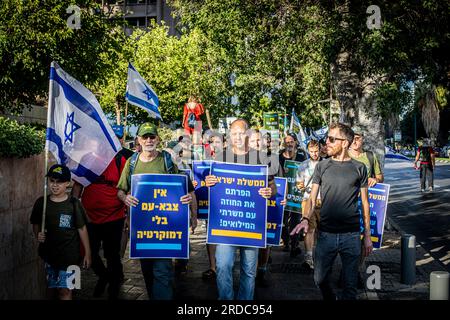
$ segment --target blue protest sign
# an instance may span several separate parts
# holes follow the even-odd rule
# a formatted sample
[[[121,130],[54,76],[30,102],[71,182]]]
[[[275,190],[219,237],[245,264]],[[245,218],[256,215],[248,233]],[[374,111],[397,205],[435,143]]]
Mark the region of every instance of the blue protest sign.
[[[209,192],[208,187],[205,186],[205,179],[210,173],[211,161],[193,161],[193,179],[197,182],[197,186],[195,188],[195,194],[197,199],[198,207],[198,211],[197,218],[199,219],[208,220],[208,214]]]
[[[286,197],[287,185],[287,178],[275,177],[275,181],[277,189],[277,194],[271,197],[268,201],[267,229],[267,245],[279,246],[280,244],[282,228],[284,211],[284,206],[280,203]]]
[[[266,247],[266,234],[267,200],[257,193],[259,189],[268,186],[267,175],[268,170],[266,165],[252,165],[234,164],[218,162],[212,162],[211,167],[211,174],[216,176],[219,182],[214,186],[210,188],[209,199],[209,218],[207,236],[207,243],[236,245],[236,246],[259,247]]]
[[[189,258],[189,206],[185,205],[180,202],[180,197],[187,194],[187,176],[183,174],[174,174],[170,175],[162,174],[134,174],[131,180],[131,194],[139,200],[139,204],[135,207],[131,207],[130,234],[130,258]]]
[[[373,244],[373,248],[377,249],[381,248],[387,208],[389,196],[390,186],[391,185],[387,184],[377,183],[374,187],[368,189],[369,202],[370,212],[370,217],[371,239]],[[363,216],[362,209],[361,199],[359,197],[358,203],[358,207],[360,214],[361,233],[363,234],[364,230]]]

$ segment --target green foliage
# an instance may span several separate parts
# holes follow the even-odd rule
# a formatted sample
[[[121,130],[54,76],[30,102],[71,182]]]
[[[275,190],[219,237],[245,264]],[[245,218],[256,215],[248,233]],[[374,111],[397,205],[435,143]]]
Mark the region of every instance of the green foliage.
[[[386,82],[379,86],[376,90],[375,97],[376,95],[378,110],[383,119],[386,119],[393,114],[396,115],[401,114],[403,110],[405,110],[407,106],[410,106],[413,98],[409,90],[405,87],[399,87],[397,83],[391,82]]]
[[[223,68],[228,69],[233,78],[232,95],[236,96],[239,102],[239,115],[256,124],[260,121],[261,113],[265,111],[276,111],[283,112],[295,108],[305,125],[321,124],[322,120],[320,112],[310,113],[308,117],[302,118],[305,111],[317,106],[317,101],[329,97],[329,70],[328,57],[332,51],[333,26],[330,22],[332,16],[323,14],[323,9],[320,5],[309,2],[269,0],[263,1],[226,0],[222,1],[207,0],[199,1],[174,0],[169,3],[174,6],[186,30],[200,29],[212,43],[222,48],[225,55]],[[259,104],[262,98],[269,96],[269,104]]]
[[[447,98],[449,95],[449,90],[448,90],[442,86],[437,86],[435,92],[436,90],[436,96],[437,102],[440,108],[443,108],[447,106],[448,105],[448,101]]]
[[[101,92],[100,102],[107,112],[116,112],[118,107],[123,115],[125,102],[124,97],[126,86],[128,61],[132,62],[136,69],[155,91],[160,101],[160,109],[164,123],[168,123],[175,120],[182,120],[183,107],[191,94],[198,97],[206,108],[211,109],[211,116],[216,119],[229,113],[231,106],[225,97],[230,96],[228,74],[221,66],[222,55],[219,47],[212,45],[200,31],[194,29],[178,38],[168,34],[169,28],[164,25],[158,26],[154,24],[147,33],[137,29],[124,44],[124,48],[118,60],[112,62],[114,71],[103,85],[98,86],[97,91]],[[142,109],[129,105],[128,121],[137,124],[148,120],[148,114]]]
[[[245,118],[252,119],[260,111],[259,100],[269,92],[271,96],[270,110],[277,111],[294,108],[306,126],[319,126],[327,114],[326,106],[316,102],[330,97],[330,64],[334,63],[339,53],[346,52],[349,56],[349,68],[360,80],[383,76],[375,96],[381,99],[379,106],[383,116],[390,110],[400,113],[408,94],[400,89],[406,82],[425,77],[429,83],[443,83],[448,87],[450,62],[448,52],[450,40],[449,2],[440,0],[418,1],[401,0],[347,1],[314,1],[267,0],[263,1],[225,0],[220,1],[210,0],[191,1],[187,0],[170,0],[186,29],[198,28],[214,43],[225,50],[227,67],[235,77],[233,92],[237,97]],[[366,12],[368,5],[378,5],[381,10],[381,29],[369,29],[366,23],[369,16]],[[355,83],[354,88],[359,89],[365,84]],[[351,92],[353,96],[358,97],[358,92]]]
[[[45,130],[36,130],[32,125],[21,125],[16,121],[8,119],[9,118],[0,117],[0,157],[15,157],[24,158],[39,154],[44,150],[45,142]]]
[[[90,0],[75,1],[81,9],[81,29],[70,29],[67,25],[67,20],[71,14],[66,13],[66,9],[75,2],[71,0],[1,0],[0,8],[0,111],[8,110],[13,112],[22,110],[23,106],[35,102],[37,98],[45,98],[48,91],[48,80],[51,61],[55,60],[68,72],[85,85],[89,86],[97,82],[101,78],[106,78],[109,71],[107,61],[116,59],[117,50],[125,36],[121,27],[122,23],[121,19],[109,19],[99,8],[98,1]]]

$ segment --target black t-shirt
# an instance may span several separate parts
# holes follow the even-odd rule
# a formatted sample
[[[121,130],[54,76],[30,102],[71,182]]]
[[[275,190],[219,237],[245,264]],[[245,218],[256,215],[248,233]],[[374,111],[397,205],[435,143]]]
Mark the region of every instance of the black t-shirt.
[[[295,154],[295,158],[286,158],[283,154],[285,151],[285,149],[284,149],[280,151],[279,158],[279,163],[281,168],[282,168],[283,175],[284,177],[286,173],[284,168],[285,162],[286,160],[290,160],[298,162],[302,162],[306,160],[306,156],[302,153],[298,152]]]
[[[45,242],[39,244],[39,255],[48,263],[53,267],[60,269],[65,269],[70,265],[77,265],[81,262],[80,247],[80,239],[78,229],[83,227],[87,221],[84,208],[82,206],[80,201],[69,196],[67,200],[60,202],[51,201],[48,195],[47,200],[45,223],[46,233],[46,238]],[[43,202],[44,198],[41,197],[35,201],[30,219],[31,224],[41,225],[42,220]]]
[[[227,148],[227,149],[221,152],[216,155],[215,160],[224,162],[240,164],[261,165],[268,165],[268,181],[274,180],[274,176],[278,174],[278,166],[275,164],[272,165],[271,157],[267,156],[267,153],[258,151],[250,148],[248,153],[244,155],[237,155],[231,151],[231,148]]]
[[[355,160],[345,161],[336,161],[331,158],[319,162],[315,169],[312,181],[313,184],[319,184],[322,205],[320,211],[320,219],[319,230],[332,233],[339,233],[356,232],[360,230],[360,216],[357,203],[360,188],[368,186],[368,179],[366,166],[362,163]]]

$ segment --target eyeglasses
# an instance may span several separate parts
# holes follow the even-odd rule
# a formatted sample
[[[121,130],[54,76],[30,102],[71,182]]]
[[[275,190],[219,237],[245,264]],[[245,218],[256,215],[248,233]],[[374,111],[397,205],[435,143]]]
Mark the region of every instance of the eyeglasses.
[[[336,140],[344,141],[347,139],[330,136],[327,136],[327,140],[331,141],[329,142],[331,143],[335,143]]]
[[[145,135],[141,137],[143,140],[147,140],[148,139],[152,140],[156,139],[157,136],[155,135]]]

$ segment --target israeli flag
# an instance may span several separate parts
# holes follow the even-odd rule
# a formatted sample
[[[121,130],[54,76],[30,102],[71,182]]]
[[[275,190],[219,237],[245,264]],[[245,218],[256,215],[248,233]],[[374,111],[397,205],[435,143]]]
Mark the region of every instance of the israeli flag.
[[[71,170],[73,179],[86,187],[103,173],[118,151],[122,148],[106,118],[95,96],[79,82],[61,69],[56,62],[52,62],[50,72],[49,101],[47,121],[46,144],[46,150],[51,152],[56,159],[58,163],[66,165]]]
[[[388,146],[385,146],[385,158],[395,159],[402,160],[413,161],[413,160],[399,153],[398,153],[392,148]]]
[[[296,132],[297,134],[297,138],[301,147],[305,150],[307,149],[306,147],[309,140],[309,138],[304,131],[300,123],[300,121],[295,112],[294,108],[293,107],[292,111],[290,129],[291,132]]]
[[[129,63],[128,70],[127,88],[125,97],[128,102],[149,112],[150,116],[154,118],[162,120],[162,118],[159,109],[159,101],[157,96],[153,89],[149,86],[147,82],[142,78],[131,63]]]
[[[313,135],[319,139],[317,140],[323,139],[327,136],[328,130],[328,126],[325,126],[313,132]]]

